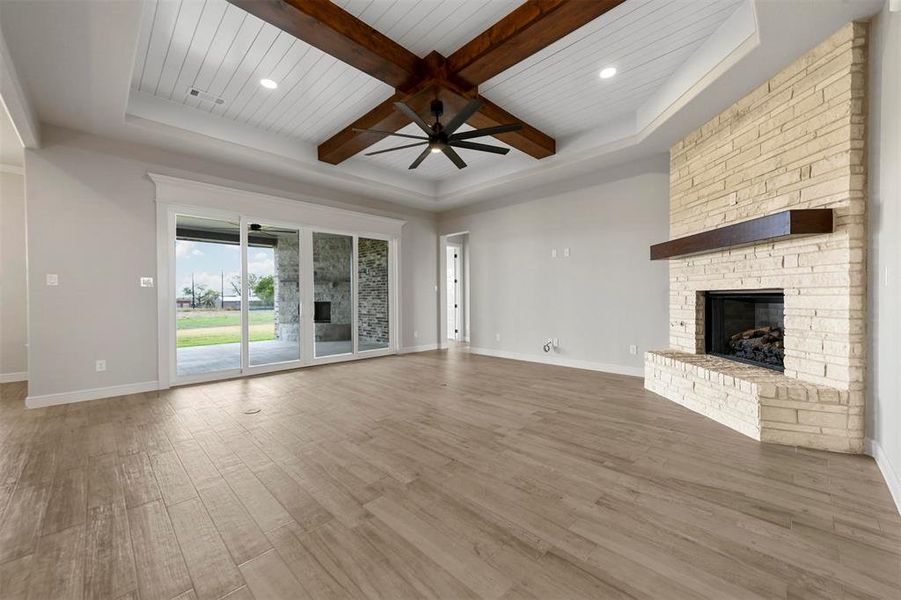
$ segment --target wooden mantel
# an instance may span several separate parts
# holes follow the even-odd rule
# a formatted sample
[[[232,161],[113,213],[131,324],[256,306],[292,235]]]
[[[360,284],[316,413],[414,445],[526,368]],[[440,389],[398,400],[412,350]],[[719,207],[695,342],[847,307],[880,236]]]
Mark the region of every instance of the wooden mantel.
[[[668,259],[714,251],[736,246],[758,243],[793,236],[833,233],[833,209],[795,209],[781,212],[653,245],[650,248],[650,260]]]

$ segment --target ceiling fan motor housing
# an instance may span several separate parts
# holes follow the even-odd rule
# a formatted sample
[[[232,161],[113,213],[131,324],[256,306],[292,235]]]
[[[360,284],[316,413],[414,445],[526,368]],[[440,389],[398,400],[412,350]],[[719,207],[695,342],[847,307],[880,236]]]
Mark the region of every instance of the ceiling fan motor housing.
[[[436,119],[440,118],[443,114],[443,103],[440,99],[432,100],[430,110],[432,115],[435,115]]]

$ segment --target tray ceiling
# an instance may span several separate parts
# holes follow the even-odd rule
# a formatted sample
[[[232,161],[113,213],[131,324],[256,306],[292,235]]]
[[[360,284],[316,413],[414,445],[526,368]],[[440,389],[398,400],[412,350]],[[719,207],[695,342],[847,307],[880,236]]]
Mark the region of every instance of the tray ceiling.
[[[564,139],[597,125],[621,118],[633,112],[669,79],[673,74],[736,9],[742,0],[695,0],[691,2],[673,2],[669,0],[629,0],[592,22],[488,81],[479,88],[482,94],[552,136]],[[604,81],[599,78],[600,69],[614,66],[618,70],[613,78]]]
[[[524,0],[333,0],[337,5],[422,58],[434,49],[446,57],[522,4]]]
[[[179,116],[168,123],[182,128],[194,122],[205,133],[218,122],[219,137],[271,138],[281,147],[293,140],[306,146],[297,152],[313,157],[317,145],[393,94],[392,88],[223,0],[148,0],[144,6],[131,84],[133,94],[178,107]],[[479,90],[488,98],[564,143],[568,137],[629,119],[636,109],[659,88],[733,12],[742,0],[701,0],[680,3],[669,0],[630,0],[485,83]],[[521,0],[335,0],[338,5],[422,57],[434,49],[447,56],[520,5]],[[412,179],[439,182],[459,175],[448,160],[426,160],[415,172],[407,169],[416,149],[372,157],[358,155],[339,168],[381,169],[387,173],[406,172]],[[515,150],[504,156],[465,151],[466,172],[529,167],[539,162]],[[619,69],[614,79],[600,80],[598,71],[609,64]],[[192,87],[222,100],[221,104],[191,96]],[[264,89],[259,83],[264,77],[278,82],[277,89]],[[371,148],[377,150],[400,144],[388,139]]]
[[[280,136],[285,136],[316,144],[346,125],[349,121],[392,95],[391,87],[287,34],[223,0],[158,0],[146,2],[131,85],[132,89]],[[188,94],[192,86],[224,100],[223,104],[201,100]],[[265,89],[258,83],[263,77],[279,82],[276,90]]]

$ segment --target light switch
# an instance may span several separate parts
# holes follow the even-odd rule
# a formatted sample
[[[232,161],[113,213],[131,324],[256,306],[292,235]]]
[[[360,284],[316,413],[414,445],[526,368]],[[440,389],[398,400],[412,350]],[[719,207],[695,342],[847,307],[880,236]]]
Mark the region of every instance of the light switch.
[[[141,277],[140,280],[140,286],[142,287],[146,287],[150,288],[154,287],[154,282],[152,277]]]
[[[47,274],[46,277],[46,285],[51,286],[58,286],[59,282],[58,275],[56,274]]]
[[[563,254],[565,258],[568,258],[570,255],[570,248],[565,248]]]
[[[557,258],[557,249],[555,248],[553,248],[551,252],[551,257],[553,258]]]

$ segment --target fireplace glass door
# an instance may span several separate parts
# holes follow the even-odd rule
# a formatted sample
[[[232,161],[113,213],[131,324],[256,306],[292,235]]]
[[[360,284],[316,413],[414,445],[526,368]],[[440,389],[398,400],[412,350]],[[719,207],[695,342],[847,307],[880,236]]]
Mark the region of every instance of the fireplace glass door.
[[[784,295],[782,290],[762,290],[758,291],[710,291],[706,293],[705,342],[707,353],[780,371],[784,370]]]

